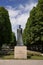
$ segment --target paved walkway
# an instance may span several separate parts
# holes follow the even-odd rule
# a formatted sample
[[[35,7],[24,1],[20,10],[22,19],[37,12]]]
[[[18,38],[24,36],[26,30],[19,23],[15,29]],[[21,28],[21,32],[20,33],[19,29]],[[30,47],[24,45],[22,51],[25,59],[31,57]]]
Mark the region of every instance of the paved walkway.
[[[0,60],[0,65],[43,65],[43,60]]]

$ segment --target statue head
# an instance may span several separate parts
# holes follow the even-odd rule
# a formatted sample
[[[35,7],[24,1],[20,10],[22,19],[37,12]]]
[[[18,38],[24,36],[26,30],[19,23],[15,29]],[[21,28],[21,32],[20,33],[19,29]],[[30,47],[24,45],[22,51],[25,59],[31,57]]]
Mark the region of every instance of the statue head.
[[[19,28],[21,28],[21,25],[19,25]]]

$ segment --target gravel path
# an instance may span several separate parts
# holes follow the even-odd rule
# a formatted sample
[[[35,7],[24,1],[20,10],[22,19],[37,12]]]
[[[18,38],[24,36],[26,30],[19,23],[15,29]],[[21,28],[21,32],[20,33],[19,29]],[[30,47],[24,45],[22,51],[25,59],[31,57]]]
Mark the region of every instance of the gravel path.
[[[43,60],[0,60],[0,65],[43,65]]]

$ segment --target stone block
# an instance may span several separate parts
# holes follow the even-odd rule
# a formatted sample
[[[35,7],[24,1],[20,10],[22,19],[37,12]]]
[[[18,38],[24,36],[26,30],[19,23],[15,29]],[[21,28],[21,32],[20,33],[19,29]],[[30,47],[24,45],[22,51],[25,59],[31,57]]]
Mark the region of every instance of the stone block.
[[[15,46],[14,51],[14,58],[21,59],[27,59],[27,47],[25,46]]]

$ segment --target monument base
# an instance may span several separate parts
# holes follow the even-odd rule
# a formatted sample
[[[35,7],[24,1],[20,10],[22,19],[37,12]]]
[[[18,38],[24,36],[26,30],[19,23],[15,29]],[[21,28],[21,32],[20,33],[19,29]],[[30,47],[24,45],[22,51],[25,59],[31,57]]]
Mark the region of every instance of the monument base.
[[[19,59],[27,59],[27,47],[25,46],[15,46],[14,51],[14,58]]]

